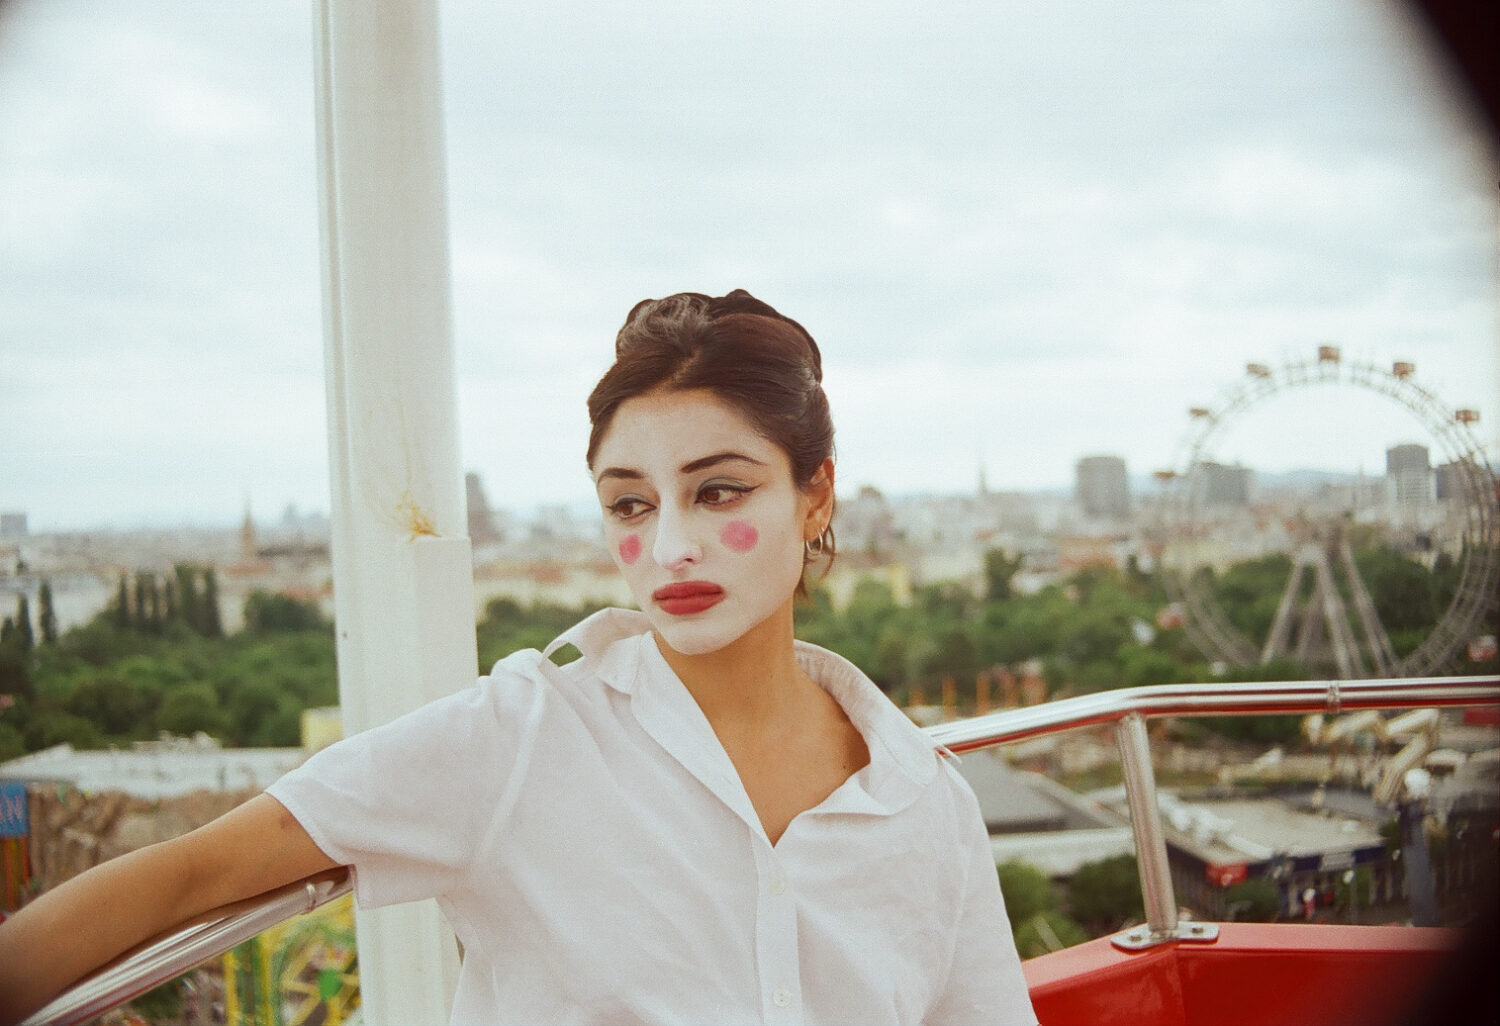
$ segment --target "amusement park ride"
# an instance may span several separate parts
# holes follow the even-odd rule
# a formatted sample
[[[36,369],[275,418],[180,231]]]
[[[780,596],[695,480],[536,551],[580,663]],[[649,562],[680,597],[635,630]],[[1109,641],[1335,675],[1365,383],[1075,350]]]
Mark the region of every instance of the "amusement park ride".
[[[1214,407],[1195,407],[1178,467],[1157,473],[1165,491],[1155,546],[1167,590],[1184,614],[1186,630],[1202,652],[1230,666],[1249,666],[1287,657],[1344,678],[1423,676],[1444,671],[1476,637],[1492,634],[1500,566],[1497,481],[1473,427],[1479,418],[1475,409],[1454,409],[1416,381],[1414,363],[1398,360],[1389,368],[1344,359],[1338,346],[1324,344],[1312,360],[1290,362],[1278,368],[1254,362]],[[1272,397],[1312,386],[1370,392],[1404,408],[1422,425],[1443,456],[1446,518],[1435,529],[1405,532],[1413,549],[1419,537],[1425,556],[1441,549],[1460,566],[1457,588],[1442,618],[1414,650],[1398,659],[1359,570],[1348,538],[1358,496],[1343,507],[1288,519],[1291,570],[1267,636],[1260,643],[1230,623],[1213,595],[1204,546],[1214,533],[1214,470],[1223,467],[1214,457],[1216,443],[1239,416]]]
[[[1183,468],[1166,479],[1172,491],[1163,557],[1194,640],[1225,663],[1240,665],[1326,648],[1338,680],[1150,686],[1086,695],[930,727],[933,739],[957,753],[1085,727],[1114,727],[1128,795],[1147,919],[1140,926],[1024,963],[1035,1008],[1043,1024],[1366,1023],[1421,1020],[1416,1003],[1442,995],[1446,966],[1465,940],[1461,931],[1432,928],[1200,922],[1183,917],[1173,891],[1146,730],[1150,718],[1282,714],[1338,716],[1370,710],[1422,710],[1500,704],[1500,677],[1436,677],[1495,607],[1497,542],[1495,486],[1464,411],[1450,412],[1415,384],[1409,364],[1383,370],[1342,360],[1326,347],[1316,361],[1275,370],[1256,363],[1223,405],[1198,411]],[[435,0],[376,6],[360,0],[317,0],[316,12],[326,340],[341,701],[350,730],[382,722],[435,697],[453,680],[470,679],[477,661],[472,630],[465,634],[471,566],[456,448]],[[1426,418],[1461,472],[1465,499],[1462,584],[1441,624],[1411,655],[1396,658],[1340,534],[1316,527],[1299,543],[1271,635],[1257,644],[1231,625],[1188,560],[1173,557],[1172,546],[1202,535],[1202,474],[1215,434],[1236,412],[1277,390],[1332,380],[1385,393]],[[296,914],[349,892],[349,875],[341,869],[211,914],[149,942],[70,989],[27,1022],[81,1023]],[[429,904],[357,918],[360,985],[366,1022],[446,1021],[457,952]]]

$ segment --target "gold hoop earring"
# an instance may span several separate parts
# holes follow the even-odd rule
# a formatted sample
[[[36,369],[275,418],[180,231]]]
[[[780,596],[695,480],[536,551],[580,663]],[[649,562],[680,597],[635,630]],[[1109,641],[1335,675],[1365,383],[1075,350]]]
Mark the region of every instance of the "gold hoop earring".
[[[813,561],[822,555],[824,547],[823,539],[820,534],[818,537],[805,541],[804,545],[806,558]]]

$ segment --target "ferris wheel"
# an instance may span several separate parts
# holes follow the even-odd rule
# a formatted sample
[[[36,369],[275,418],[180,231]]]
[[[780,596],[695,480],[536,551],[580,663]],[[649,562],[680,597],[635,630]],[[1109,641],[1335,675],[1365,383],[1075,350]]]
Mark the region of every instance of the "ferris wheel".
[[[1447,406],[1414,379],[1414,364],[1397,361],[1388,368],[1343,359],[1338,346],[1322,345],[1314,358],[1276,367],[1253,362],[1213,407],[1195,407],[1174,469],[1162,471],[1156,554],[1175,617],[1208,658],[1234,666],[1251,666],[1286,657],[1343,678],[1431,676],[1447,672],[1462,658],[1492,649],[1500,567],[1500,489],[1474,428],[1479,412]],[[1315,385],[1347,387],[1381,395],[1406,408],[1424,428],[1441,458],[1425,492],[1390,474],[1374,489],[1366,481],[1350,486],[1345,499],[1310,504],[1293,511],[1255,506],[1247,493],[1252,468],[1222,463],[1215,456],[1231,426],[1248,411],[1276,395]],[[1458,582],[1453,598],[1437,623],[1415,648],[1398,658],[1354,559],[1350,537],[1361,505],[1364,520],[1378,519],[1378,528],[1428,560],[1445,551],[1458,567]],[[1289,555],[1291,567],[1268,630],[1258,638],[1231,623],[1213,592],[1213,576],[1235,562],[1275,552]],[[1413,505],[1422,507],[1420,526],[1410,520]]]

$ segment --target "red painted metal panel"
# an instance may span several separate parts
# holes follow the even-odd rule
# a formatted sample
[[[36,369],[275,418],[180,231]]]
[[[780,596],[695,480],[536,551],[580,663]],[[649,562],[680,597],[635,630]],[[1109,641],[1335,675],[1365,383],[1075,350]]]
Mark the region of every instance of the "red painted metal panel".
[[[1426,993],[1459,942],[1460,931],[1396,927],[1223,923],[1219,940],[1214,945],[1178,945],[1177,962],[1186,1002],[1186,1021],[1194,1026],[1316,1023],[1320,1026],[1365,1026],[1402,1021]]]
[[[1023,965],[1035,1011],[1042,1026],[1142,1026],[1187,1026],[1174,944],[1128,954],[1117,949],[1105,938],[1026,961]]]
[[[1397,927],[1221,923],[1217,942],[1168,944],[1136,953],[1124,953],[1105,938],[1026,962],[1024,968],[1037,1014],[1043,1026],[1270,1026],[1285,1024],[1375,1024],[1407,1021],[1464,938],[1462,931]]]

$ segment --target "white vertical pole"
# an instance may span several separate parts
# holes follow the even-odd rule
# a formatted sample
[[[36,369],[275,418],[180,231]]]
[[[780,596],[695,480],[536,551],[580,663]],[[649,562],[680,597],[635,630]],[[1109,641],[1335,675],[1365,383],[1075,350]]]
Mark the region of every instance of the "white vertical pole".
[[[365,730],[474,681],[477,672],[470,555],[457,436],[451,325],[444,155],[435,0],[316,0],[315,49],[336,613],[341,704],[346,734]],[[357,923],[362,999],[366,1020],[375,1023],[433,1023],[447,1020],[458,967],[456,945],[432,901],[359,913]]]

